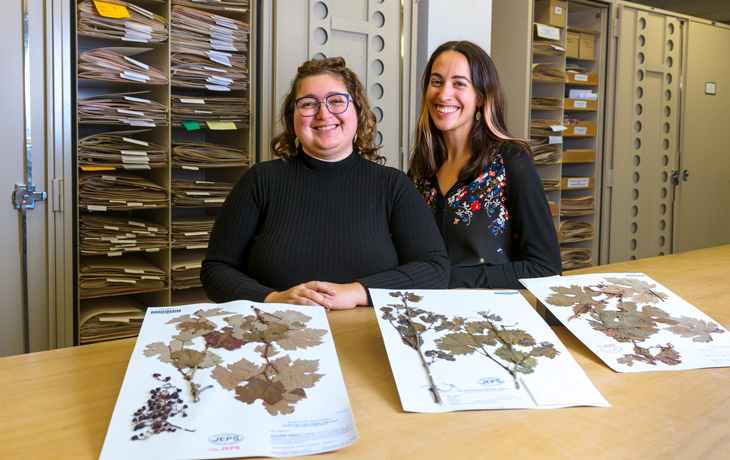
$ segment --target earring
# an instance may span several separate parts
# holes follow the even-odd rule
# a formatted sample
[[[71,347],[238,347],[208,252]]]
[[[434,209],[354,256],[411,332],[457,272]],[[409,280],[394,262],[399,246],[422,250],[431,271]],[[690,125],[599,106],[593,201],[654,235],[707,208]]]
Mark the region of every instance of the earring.
[[[299,137],[295,137],[294,144],[296,149],[299,149],[300,145],[300,142],[298,138]]]
[[[356,132],[353,139],[353,144],[356,143],[358,137],[357,132]]]
[[[478,121],[480,120],[482,116],[481,112],[481,108],[479,108],[479,109],[476,113],[475,117],[476,121]]]

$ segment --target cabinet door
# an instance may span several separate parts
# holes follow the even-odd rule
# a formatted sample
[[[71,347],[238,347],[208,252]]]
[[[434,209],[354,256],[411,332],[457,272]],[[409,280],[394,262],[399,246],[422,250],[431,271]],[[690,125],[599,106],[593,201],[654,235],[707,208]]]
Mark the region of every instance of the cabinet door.
[[[663,14],[621,6],[618,27],[618,48],[614,119],[613,156],[610,163],[609,195],[603,204],[610,210],[608,240],[609,246],[607,263],[612,263],[672,253],[672,221],[674,188],[672,184],[672,171],[678,169],[680,121],[680,87],[684,28],[680,19]]]
[[[306,2],[299,0],[277,0],[273,19],[274,43],[272,51],[274,72],[271,77],[273,88],[271,100],[264,100],[263,105],[270,104],[275,114],[270,120],[278,120],[282,99],[289,89],[297,68],[307,59],[340,56],[344,57],[349,68],[355,72],[364,86],[372,109],[378,119],[376,142],[384,147],[379,153],[387,159],[387,166],[400,167],[400,83],[401,49],[400,44],[401,4],[393,1],[379,2],[363,0],[327,0]],[[263,149],[261,153],[263,161],[270,158],[269,149]],[[281,130],[280,125],[271,126],[272,135]]]
[[[683,110],[683,128],[680,166],[678,170],[676,197],[676,216],[674,230],[674,253],[730,243],[730,158],[728,154],[726,135],[730,102],[730,75],[728,71],[727,60],[719,57],[730,55],[730,30],[693,21],[689,23],[684,105]]]

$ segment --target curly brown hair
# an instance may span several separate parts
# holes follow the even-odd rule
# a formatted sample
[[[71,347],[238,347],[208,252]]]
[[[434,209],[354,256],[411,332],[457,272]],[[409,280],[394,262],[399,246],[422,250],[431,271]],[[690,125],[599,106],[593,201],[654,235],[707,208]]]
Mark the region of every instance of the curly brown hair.
[[[506,128],[505,115],[506,102],[495,65],[487,53],[477,45],[468,41],[449,41],[439,46],[432,54],[423,73],[421,85],[422,95],[422,105],[415,135],[415,141],[410,163],[410,172],[416,179],[428,179],[436,173],[446,159],[447,153],[442,133],[434,125],[429,113],[426,101],[432,66],[436,58],[446,51],[455,51],[465,56],[469,64],[471,78],[478,101],[483,102],[483,120],[473,120],[470,142],[472,157],[461,169],[458,180],[473,179],[486,170],[502,147],[511,144],[516,145],[531,155],[529,142],[512,137]]]
[[[287,162],[298,155],[300,149],[295,146],[296,136],[294,126],[295,99],[302,80],[308,77],[325,74],[329,74],[341,81],[349,93],[357,114],[357,129],[354,150],[362,157],[369,160],[384,163],[385,159],[376,152],[381,148],[375,145],[376,127],[376,118],[370,107],[363,87],[356,74],[346,67],[345,59],[341,57],[333,57],[322,59],[313,59],[305,62],[297,69],[297,73],[292,81],[289,93],[285,96],[281,108],[280,122],[284,131],[278,134],[271,140],[270,147],[273,153]]]

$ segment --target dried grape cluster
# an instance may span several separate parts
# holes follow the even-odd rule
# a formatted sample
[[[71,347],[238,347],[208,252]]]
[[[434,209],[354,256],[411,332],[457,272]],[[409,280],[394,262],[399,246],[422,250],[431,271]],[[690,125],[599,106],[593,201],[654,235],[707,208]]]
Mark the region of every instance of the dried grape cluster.
[[[170,418],[180,415],[187,418],[185,411],[188,407],[180,397],[181,389],[174,387],[170,382],[170,376],[163,378],[157,373],[152,376],[164,384],[149,391],[151,397],[147,400],[147,404],[136,411],[133,416],[134,431],[145,430],[144,432],[132,436],[130,440],[144,440],[154,435],[164,432],[174,432],[182,428],[169,422]],[[186,429],[185,431],[195,431]]]

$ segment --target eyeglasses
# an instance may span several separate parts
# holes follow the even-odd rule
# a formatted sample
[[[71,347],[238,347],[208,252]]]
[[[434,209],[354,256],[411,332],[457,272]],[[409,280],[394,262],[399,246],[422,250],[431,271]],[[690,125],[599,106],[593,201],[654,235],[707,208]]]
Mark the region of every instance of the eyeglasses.
[[[331,114],[339,114],[343,113],[348,109],[351,95],[342,93],[335,93],[326,97],[324,101],[320,101],[314,97],[302,97],[295,100],[295,106],[302,117],[310,117],[315,116],[318,112],[322,103],[324,103]]]

